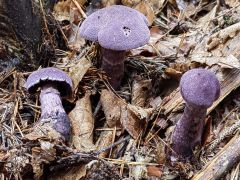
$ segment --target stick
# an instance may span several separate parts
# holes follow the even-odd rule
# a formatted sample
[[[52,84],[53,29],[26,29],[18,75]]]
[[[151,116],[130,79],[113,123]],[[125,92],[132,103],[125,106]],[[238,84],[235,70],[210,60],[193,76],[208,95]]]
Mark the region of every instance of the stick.
[[[203,180],[218,179],[220,178],[232,168],[236,163],[240,161],[240,133],[237,133],[224,147],[212,160],[208,162],[202,171],[198,172],[192,179],[193,180]]]

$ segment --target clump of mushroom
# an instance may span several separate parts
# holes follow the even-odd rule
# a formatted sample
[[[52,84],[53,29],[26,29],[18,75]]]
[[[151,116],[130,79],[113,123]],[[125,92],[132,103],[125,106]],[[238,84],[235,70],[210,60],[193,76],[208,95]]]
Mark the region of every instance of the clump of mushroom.
[[[50,67],[48,68],[44,68],[34,72],[29,76],[27,80],[26,85],[27,90],[31,93],[35,93],[40,86],[41,90],[40,95],[41,111],[41,115],[40,120],[37,124],[45,124],[48,120],[53,127],[52,128],[56,130],[62,137],[66,141],[70,139],[70,131],[71,131],[69,119],[62,105],[61,97],[71,96],[72,90],[72,82],[69,76],[64,72],[56,68]]]
[[[208,70],[198,68],[200,69],[193,69],[186,72],[182,77],[180,83],[180,91],[182,96],[186,103],[185,107],[184,112],[181,118],[177,123],[172,136],[172,149],[174,150],[175,156],[185,159],[189,158],[193,155],[193,151],[196,146],[201,144],[202,135],[204,126],[204,121],[206,116],[207,108],[211,106],[215,100],[219,99],[220,93],[220,84],[215,74]]]
[[[99,10],[95,12],[85,19],[82,24],[80,28],[80,35],[84,38],[91,41],[98,42],[101,47],[102,60],[101,65],[102,68],[110,78],[110,83],[114,89],[119,89],[124,72],[124,62],[126,51],[135,48],[145,45],[149,40],[150,36],[150,32],[148,28],[148,21],[144,15],[136,10],[125,6],[119,5],[114,5]]]

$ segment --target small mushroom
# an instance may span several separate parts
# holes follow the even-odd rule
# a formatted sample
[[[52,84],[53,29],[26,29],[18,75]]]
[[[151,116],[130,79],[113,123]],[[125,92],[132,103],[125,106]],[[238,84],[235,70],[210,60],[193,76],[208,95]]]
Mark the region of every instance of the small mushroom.
[[[207,108],[211,106],[215,100],[219,99],[220,93],[220,84],[215,74],[208,70],[198,68],[200,69],[193,69],[186,72],[182,77],[180,83],[180,91],[182,96],[186,103],[185,107],[184,112],[181,118],[177,123],[172,136],[172,148],[178,157],[185,159],[189,158],[193,155],[193,151],[196,146],[201,144],[202,136],[204,125],[204,121],[206,116]]]
[[[27,90],[31,93],[35,93],[40,86],[41,90],[40,95],[41,111],[41,115],[39,123],[43,124],[50,119],[51,123],[53,127],[65,140],[69,140],[71,128],[70,127],[70,122],[68,117],[62,105],[61,97],[70,96],[72,92],[72,82],[69,76],[64,72],[56,68],[50,67],[48,68],[44,68],[34,72],[29,76],[27,80],[26,85]]]
[[[124,72],[124,62],[126,51],[135,48],[145,45],[149,40],[150,36],[150,32],[148,28],[148,21],[144,15],[138,11],[128,7],[120,5],[114,5],[109,7],[103,8],[93,13],[88,17],[83,22],[80,28],[80,35],[84,38],[91,41],[98,42],[101,47],[102,61],[101,67],[111,79],[110,78],[110,83],[115,89],[119,89]]]

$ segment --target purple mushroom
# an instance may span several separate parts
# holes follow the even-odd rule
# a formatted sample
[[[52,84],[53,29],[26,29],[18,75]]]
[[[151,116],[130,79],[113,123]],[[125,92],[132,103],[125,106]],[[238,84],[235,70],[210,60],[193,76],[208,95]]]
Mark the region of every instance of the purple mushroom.
[[[185,107],[184,112],[181,118],[177,123],[174,131],[172,137],[172,148],[178,157],[185,159],[190,157],[193,155],[193,151],[196,146],[201,144],[201,140],[204,126],[204,121],[206,116],[207,108],[211,106],[215,100],[219,99],[220,93],[220,84],[215,74],[208,70],[204,69],[193,69],[186,72],[182,77],[180,83],[180,88],[181,94],[186,103]]]
[[[128,7],[120,5],[114,5],[109,7],[104,8],[97,11],[92,14],[87,18],[83,22],[80,28],[80,35],[84,38],[91,41],[97,42],[101,45],[102,63],[102,68],[110,78],[110,83],[115,89],[119,89],[124,72],[124,61],[126,50],[128,50],[139,47],[145,45],[148,41],[150,37],[150,32],[148,28],[148,21],[144,15],[138,11]]]
[[[27,89],[30,93],[34,93],[40,86],[41,90],[40,94],[41,112],[40,123],[44,123],[45,120],[51,119],[51,124],[53,124],[53,128],[65,139],[63,140],[69,140],[71,128],[70,127],[70,122],[68,117],[62,105],[61,96],[70,96],[72,92],[72,82],[69,76],[64,72],[56,68],[51,67],[47,68],[44,68],[34,72],[28,77],[26,84]]]

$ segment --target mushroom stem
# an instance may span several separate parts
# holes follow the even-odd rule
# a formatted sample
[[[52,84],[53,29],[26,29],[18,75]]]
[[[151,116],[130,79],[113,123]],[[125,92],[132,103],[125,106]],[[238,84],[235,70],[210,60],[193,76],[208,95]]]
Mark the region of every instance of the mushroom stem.
[[[101,64],[102,69],[106,72],[107,76],[112,78],[109,81],[112,86],[115,90],[118,90],[120,88],[122,77],[123,79],[124,71],[124,63],[126,51],[119,51],[108,49],[101,47],[102,61],[102,66]]]
[[[204,124],[204,120],[206,116],[207,108],[199,107],[192,106],[188,104],[186,104],[184,111],[184,112],[181,118],[177,123],[172,137],[173,149],[177,155],[179,155],[183,157],[184,158],[191,157],[193,154],[193,150],[196,146],[201,144],[201,140]]]
[[[40,95],[41,108],[42,112],[41,114],[41,118],[46,118],[51,117],[54,113],[55,115],[57,114],[61,112],[61,113],[65,112],[63,107],[62,104],[61,100],[60,93],[57,89],[51,86],[45,85],[47,86],[42,87]]]
[[[60,93],[55,86],[50,83],[45,85],[41,88],[40,98],[41,106],[42,113],[41,111],[41,116],[40,121],[42,121],[43,123],[44,120],[51,119],[53,126],[54,129],[62,135],[65,139],[65,140],[69,140],[70,136],[70,122],[68,117],[62,105],[61,96],[60,98]]]

